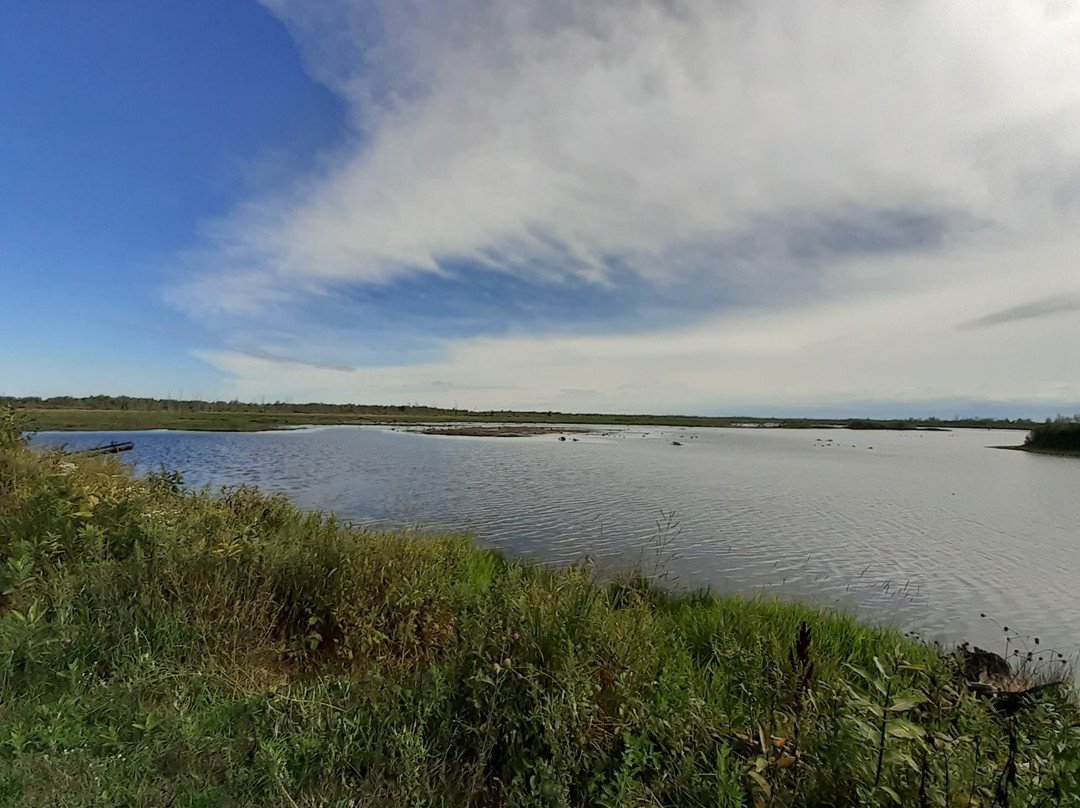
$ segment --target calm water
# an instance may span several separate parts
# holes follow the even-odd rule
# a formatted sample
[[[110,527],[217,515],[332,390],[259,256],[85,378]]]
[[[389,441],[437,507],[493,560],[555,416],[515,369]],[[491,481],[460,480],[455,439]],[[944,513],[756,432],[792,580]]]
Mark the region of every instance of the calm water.
[[[183,471],[189,485],[248,483],[285,492],[300,506],[328,509],[357,522],[471,530],[480,543],[545,562],[567,562],[589,555],[605,566],[626,565],[643,557],[651,564],[659,535],[666,534],[666,567],[679,584],[729,592],[769,591],[781,596],[832,603],[948,641],[967,639],[1003,651],[1002,631],[980,612],[1071,654],[1080,646],[1080,461],[985,448],[1021,442],[1023,433],[982,431],[924,432],[861,432],[834,430],[617,428],[561,442],[551,435],[517,439],[434,436],[370,427],[331,427],[251,434],[166,432],[41,434],[36,441],[83,447],[116,439],[136,442],[128,456],[142,467],[165,466]]]

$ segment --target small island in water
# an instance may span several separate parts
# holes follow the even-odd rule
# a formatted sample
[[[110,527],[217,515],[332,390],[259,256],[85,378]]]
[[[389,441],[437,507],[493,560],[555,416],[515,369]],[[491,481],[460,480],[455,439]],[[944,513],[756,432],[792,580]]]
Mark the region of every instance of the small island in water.
[[[1025,442],[1025,448],[1035,451],[1044,451],[1080,455],[1080,416],[1075,415],[1069,418],[1060,417],[1032,429]]]
[[[582,433],[592,431],[584,428],[572,428],[549,426],[523,425],[481,425],[471,424],[459,426],[433,426],[416,429],[419,433],[427,435],[437,435],[483,437],[526,437],[547,434],[557,434],[563,436],[572,433]]]
[[[1080,415],[1061,416],[1033,427],[1028,434],[1023,444],[997,447],[1043,454],[1080,457]]]

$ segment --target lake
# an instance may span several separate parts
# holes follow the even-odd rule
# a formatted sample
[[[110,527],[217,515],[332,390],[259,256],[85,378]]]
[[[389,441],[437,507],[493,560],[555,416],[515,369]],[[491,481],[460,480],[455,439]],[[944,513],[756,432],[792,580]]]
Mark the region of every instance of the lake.
[[[719,593],[767,593],[831,605],[949,642],[969,640],[1000,653],[1005,651],[1004,625],[1072,655],[1080,645],[1080,460],[986,448],[1023,442],[1024,432],[958,430],[949,432],[617,427],[557,439],[554,435],[514,438],[431,436],[384,427],[326,427],[258,433],[140,432],[39,434],[34,442],[78,447],[131,439],[136,448],[125,456],[144,468],[177,468],[191,486],[245,483],[284,492],[301,507],[326,509],[360,524],[470,530],[480,544],[545,563],[565,563],[590,557],[607,570],[639,563],[666,572],[673,585],[710,588]]]

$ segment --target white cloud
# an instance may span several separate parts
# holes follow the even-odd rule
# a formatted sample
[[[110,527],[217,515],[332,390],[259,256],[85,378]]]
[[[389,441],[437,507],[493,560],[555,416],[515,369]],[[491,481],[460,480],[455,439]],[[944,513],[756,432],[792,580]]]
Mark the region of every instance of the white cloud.
[[[556,409],[566,411],[739,412],[741,407],[773,406],[778,411],[870,399],[902,403],[964,398],[973,400],[1031,402],[1025,412],[1051,414],[1080,399],[1080,368],[1067,347],[1080,342],[1080,317],[1074,309],[973,330],[963,325],[997,308],[1002,300],[1026,300],[1033,286],[1053,294],[1069,287],[1050,272],[1016,273],[1016,262],[1030,253],[1005,250],[992,259],[981,253],[926,258],[926,273],[962,267],[949,283],[926,290],[882,294],[773,311],[758,309],[680,329],[598,337],[548,337],[484,338],[447,342],[442,360],[420,364],[333,371],[224,351],[206,352],[203,358],[235,377],[236,394],[248,398],[287,394],[297,400],[320,398],[333,401],[407,402],[475,408]],[[1073,251],[1072,243],[1045,245],[1037,256],[1051,265]]]
[[[755,308],[679,331],[598,338],[488,338],[446,344],[445,363],[342,373],[295,366],[291,381],[317,397],[364,398],[422,386],[423,378],[460,380],[463,398],[478,406],[559,404],[559,389],[598,390],[597,409],[631,396],[633,409],[712,402],[952,395],[1035,398],[1079,395],[1039,358],[1042,340],[1075,326],[1075,317],[1029,323],[1022,334],[955,332],[952,325],[1036,298],[1078,291],[1080,185],[1080,6],[1066,2],[946,0],[839,2],[628,0],[415,0],[369,3],[275,0],[266,4],[290,26],[314,74],[341,96],[352,112],[356,137],[328,162],[328,170],[283,197],[257,200],[221,225],[205,261],[212,269],[180,293],[192,311],[254,315],[266,307],[346,283],[378,283],[414,273],[443,272],[445,259],[465,259],[540,281],[572,276],[600,284],[620,283],[607,264],[612,256],[650,283],[732,281],[753,288]],[[801,265],[767,243],[770,223],[821,222],[862,227],[868,212],[916,212],[941,221],[942,241],[870,260],[837,250]],[[217,352],[206,357],[241,376],[241,389],[274,390],[269,360]],[[761,231],[766,241],[739,261],[711,260],[709,246]],[[520,391],[515,401],[499,401],[496,392],[467,390],[504,383]],[[1004,355],[1022,365],[1005,378],[994,366]],[[794,308],[786,291],[794,286],[813,291]]]

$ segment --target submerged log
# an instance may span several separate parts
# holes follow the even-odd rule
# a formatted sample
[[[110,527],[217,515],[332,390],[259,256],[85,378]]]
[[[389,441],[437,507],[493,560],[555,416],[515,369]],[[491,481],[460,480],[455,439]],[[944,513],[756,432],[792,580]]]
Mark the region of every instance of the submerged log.
[[[65,454],[72,455],[88,455],[115,454],[128,451],[134,448],[133,442],[113,442],[109,444],[79,450],[70,451]]]

